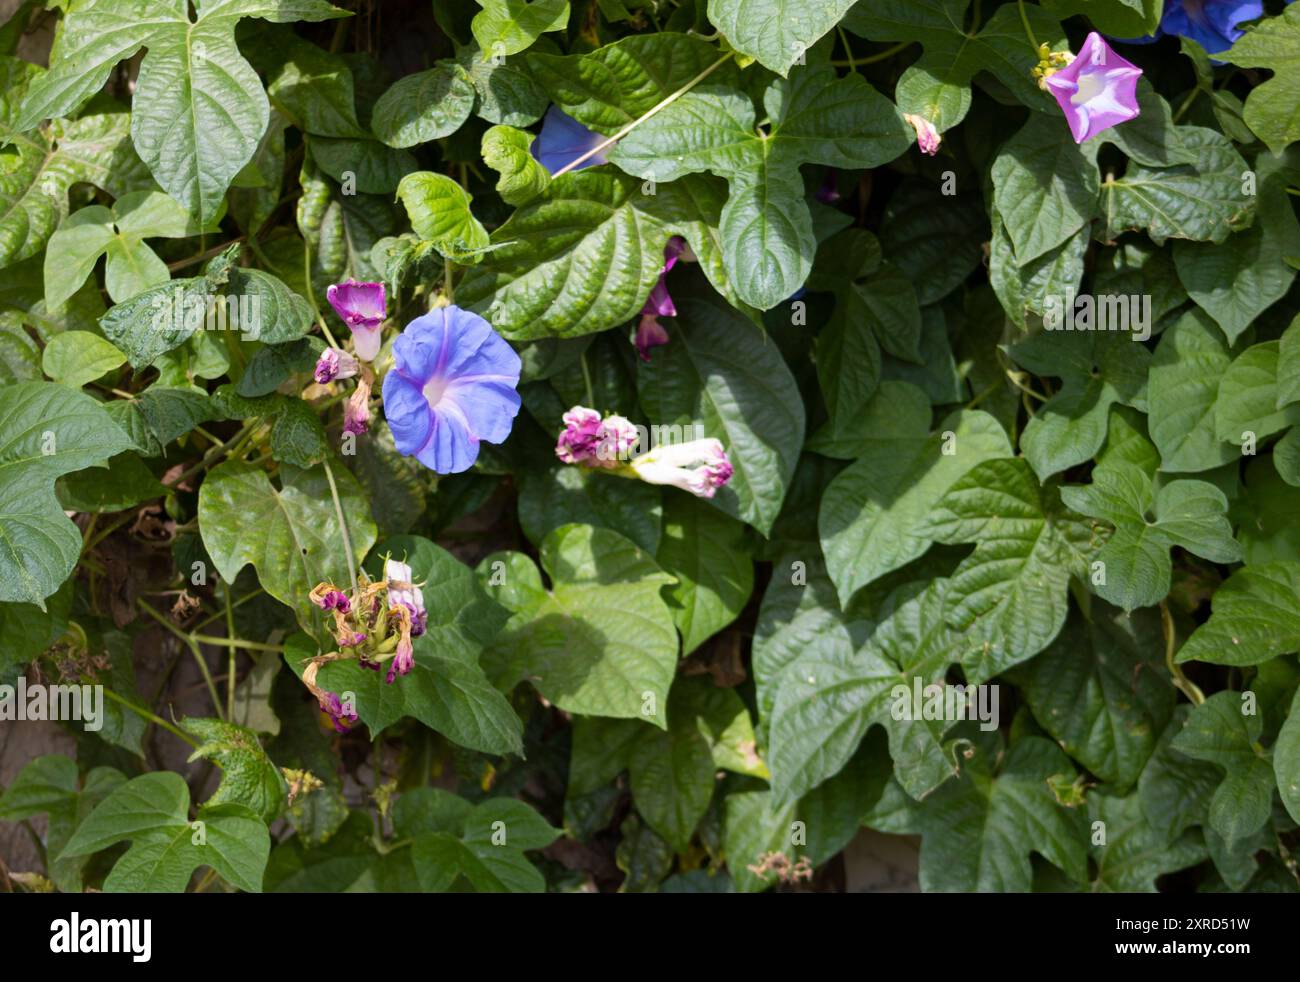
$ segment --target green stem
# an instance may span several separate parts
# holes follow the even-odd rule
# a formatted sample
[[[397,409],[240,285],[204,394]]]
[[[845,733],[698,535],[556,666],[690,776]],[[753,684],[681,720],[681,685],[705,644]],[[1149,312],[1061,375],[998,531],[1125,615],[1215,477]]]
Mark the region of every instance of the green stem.
[[[340,527],[351,584],[352,591],[355,597],[357,592],[356,567],[348,525],[344,515],[334,476],[329,461],[325,460],[324,466],[330,488],[336,514]]]
[[[557,171],[551,177],[556,178],[578,167],[594,156],[601,153],[616,143],[639,125],[652,117],[691,90],[724,64],[734,57],[734,52],[728,52],[681,87],[666,97],[639,117],[626,125],[616,133]]]
[[[1173,684],[1195,705],[1200,705],[1205,702],[1205,696],[1199,688],[1187,678],[1175,661],[1176,635],[1172,617],[1166,600],[1162,599],[1159,604],[1161,612],[1162,628],[1166,644],[1166,663],[1172,677]]]
[[[914,42],[904,41],[893,45],[888,48],[873,55],[856,59],[851,57],[845,61],[835,60],[831,61],[832,65],[838,67],[849,67],[855,70],[858,67],[872,64],[887,60],[909,47]]]
[[[228,656],[227,691],[227,719],[233,721],[235,714],[235,690],[238,647],[231,645]],[[228,638],[236,638],[231,597],[230,584],[223,581],[224,604]]]
[[[204,454],[200,461],[177,477],[172,483],[171,487],[179,486],[183,482],[208,466],[212,458],[227,450],[235,444],[251,430],[255,424],[256,420],[247,423],[229,439],[210,448]]]
[[[837,25],[836,30],[842,46],[844,48],[847,64],[851,71],[857,72],[857,66],[846,34],[841,25]]]
[[[594,392],[590,373],[586,358],[585,350],[580,356],[580,364],[585,385],[586,395],[587,400],[586,404],[589,408],[596,409],[594,405]]]
[[[142,718],[168,731],[192,747],[197,748],[198,744],[194,739],[171,723],[144,708],[132,703],[105,686],[103,690],[105,696],[133,712]]]
[[[137,599],[137,605],[156,621],[185,644],[194,658],[203,677],[215,710],[219,718],[225,721],[224,708],[211,673],[194,637],[183,632],[142,599]]]
[[[340,347],[330,331],[328,327],[314,293],[311,272],[311,245],[304,240],[304,278],[307,297],[316,315],[317,320],[324,336],[332,347],[336,348]]]
[[[236,649],[243,649],[281,653],[284,649],[282,645],[277,645],[250,641],[232,637],[221,637],[198,634],[189,635],[196,643]]]
[[[1017,0],[1019,14],[1027,36],[1035,52],[1039,50],[1039,44],[1036,39],[1030,26],[1023,0]]]
[[[1172,118],[1174,124],[1178,123],[1190,108],[1202,91],[1199,87],[1194,87],[1187,97],[1182,102]]]

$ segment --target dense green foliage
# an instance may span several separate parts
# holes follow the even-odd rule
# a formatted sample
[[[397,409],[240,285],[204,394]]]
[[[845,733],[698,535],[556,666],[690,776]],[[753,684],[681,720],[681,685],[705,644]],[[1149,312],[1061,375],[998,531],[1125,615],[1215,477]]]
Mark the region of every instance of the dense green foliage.
[[[1267,3],[1218,51],[1174,32],[1160,0],[347,0],[24,0],[0,37],[0,685],[102,685],[99,727],[68,721],[77,754],[36,756],[0,793],[0,822],[43,821],[43,869],[0,864],[4,886],[67,891],[473,891],[837,889],[843,850],[861,831],[918,837],[920,888],[938,891],[1300,890],[1300,220],[1300,4]],[[458,308],[485,319],[522,362],[509,438],[474,440],[474,466],[441,474],[412,456],[391,383],[406,357],[392,342],[416,317]],[[575,406],[646,428],[720,441],[728,465],[716,488],[653,480],[651,467],[565,464],[554,448]],[[1126,118],[1077,143],[1050,82],[1095,30],[1142,71]],[[352,280],[387,285],[384,345],[372,362],[330,288]],[[555,168],[533,144],[557,108],[599,157]],[[428,618],[423,630],[394,598],[411,587],[386,559],[405,562]],[[352,652],[339,602],[377,626]],[[322,376],[325,360],[352,346],[364,365]],[[675,313],[645,313],[664,287]],[[668,339],[638,353],[651,327]]]

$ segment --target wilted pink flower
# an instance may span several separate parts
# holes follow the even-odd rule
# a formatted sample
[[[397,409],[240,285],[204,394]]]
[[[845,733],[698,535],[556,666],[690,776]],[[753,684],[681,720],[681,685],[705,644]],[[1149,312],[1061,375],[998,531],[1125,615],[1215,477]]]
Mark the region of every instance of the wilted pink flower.
[[[563,463],[606,468],[616,467],[635,447],[639,439],[638,429],[631,422],[620,416],[610,416],[603,419],[595,410],[576,405],[563,415],[565,426],[557,441],[556,455]]]
[[[941,137],[935,126],[927,119],[921,116],[913,114],[904,114],[904,120],[912,126],[916,133],[918,147],[922,153],[932,156],[936,154],[941,142]]]
[[[1076,143],[1081,143],[1100,132],[1139,115],[1136,93],[1137,80],[1142,74],[1141,70],[1114,52],[1096,32],[1091,32],[1076,57],[1065,67],[1046,76],[1042,83],[1056,99],[1066,117]]]
[[[315,367],[314,374],[315,382],[325,384],[331,381],[350,378],[356,375],[359,369],[359,363],[353,355],[340,349],[331,347],[326,349],[321,355]]]
[[[728,483],[733,473],[733,468],[721,444],[717,439],[708,438],[676,444],[667,444],[656,448],[632,460],[630,466],[640,479],[648,483],[675,486],[699,497],[712,498],[717,490]]]
[[[344,415],[343,432],[357,435],[364,434],[367,430],[370,417],[369,402],[372,386],[362,377],[354,391],[344,404]]]
[[[613,464],[627,457],[636,446],[639,440],[639,435],[635,425],[622,416],[610,415],[603,420],[598,431],[598,444],[596,448],[596,459],[602,463]]]
[[[321,710],[329,715],[334,728],[339,734],[347,733],[358,720],[358,716],[350,703],[344,703],[336,693],[330,692],[325,692],[319,702]]]
[[[390,606],[401,604],[411,613],[411,637],[417,637],[423,634],[427,627],[427,611],[424,605],[422,591],[412,580],[412,571],[408,564],[386,558],[384,572],[388,587],[388,598]]]
[[[582,463],[593,457],[599,441],[601,417],[597,411],[581,406],[576,406],[563,414],[564,429],[558,438],[555,453],[562,463],[571,464]]]
[[[347,596],[342,592],[338,590],[330,590],[324,594],[316,601],[322,610],[327,610],[336,609],[345,614],[349,612],[350,608],[350,602]]]
[[[382,324],[386,316],[386,299],[384,283],[353,281],[355,280],[329,286],[327,293],[327,299],[338,315],[352,330],[355,350],[358,358],[364,361],[372,361],[380,350],[382,340],[381,333]]]
[[[403,636],[399,641],[393,658],[390,662],[386,677],[386,683],[393,684],[397,675],[405,675],[409,673],[414,664],[413,647],[409,636]]]
[[[685,261],[695,261],[694,256],[684,238],[680,236],[672,236],[667,242],[664,252],[664,262],[657,281],[642,308],[640,321],[636,333],[635,342],[640,358],[648,363],[650,348],[667,343],[669,339],[667,332],[658,322],[657,318],[663,316],[676,316],[677,310],[667,287],[666,275],[675,265],[679,258]]]

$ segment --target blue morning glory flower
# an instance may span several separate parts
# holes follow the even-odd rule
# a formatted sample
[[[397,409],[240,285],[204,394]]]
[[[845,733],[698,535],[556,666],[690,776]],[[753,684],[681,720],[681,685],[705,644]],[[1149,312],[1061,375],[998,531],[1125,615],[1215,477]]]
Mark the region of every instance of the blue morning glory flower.
[[[1161,36],[1168,35],[1186,37],[1196,41],[1210,54],[1220,53],[1231,47],[1244,33],[1236,25],[1261,17],[1263,13],[1263,0],[1166,0],[1161,23],[1154,36],[1129,40],[1133,43],[1148,43]]]
[[[1263,15],[1263,0],[1171,0],[1166,5],[1161,23],[1163,33],[1192,38],[1212,54],[1227,50],[1244,32],[1235,27],[1239,23],[1257,18]]]
[[[508,437],[522,400],[516,391],[522,366],[518,355],[481,316],[453,306],[436,309],[412,321],[391,345],[396,366],[385,375],[382,390],[385,415],[400,454],[411,456],[438,473],[459,473],[474,464],[482,441],[501,443]]]
[[[590,130],[555,106],[551,106],[544,117],[542,129],[531,145],[529,152],[552,174],[578,159],[607,139]],[[603,151],[590,157],[574,169],[580,170],[586,167],[606,163],[606,158]]]

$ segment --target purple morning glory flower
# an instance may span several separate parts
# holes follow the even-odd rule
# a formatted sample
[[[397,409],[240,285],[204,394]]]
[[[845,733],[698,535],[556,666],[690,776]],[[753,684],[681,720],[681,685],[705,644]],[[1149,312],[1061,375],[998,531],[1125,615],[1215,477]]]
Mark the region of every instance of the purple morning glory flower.
[[[651,360],[650,349],[668,343],[670,339],[666,329],[658,323],[657,315],[642,313],[635,335],[635,345],[641,360],[647,362]]]
[[[1046,77],[1043,84],[1056,99],[1066,117],[1076,143],[1081,143],[1100,132],[1137,116],[1139,112],[1136,96],[1136,85],[1142,71],[1115,53],[1096,32],[1091,32],[1070,64]]]
[[[685,261],[694,259],[684,238],[680,236],[672,236],[665,245],[664,256],[665,260],[656,283],[642,308],[640,321],[635,336],[635,344],[641,359],[648,362],[650,358],[650,348],[668,343],[669,339],[666,329],[659,324],[657,318],[661,316],[676,316],[677,310],[667,287],[666,275],[676,264],[679,258]]]
[[[546,113],[541,131],[531,144],[530,153],[552,174],[581,157],[604,141],[605,137],[590,130],[555,106],[551,106]],[[603,151],[586,159],[576,170],[607,162]]]
[[[382,390],[385,414],[399,452],[411,456],[438,473],[459,473],[469,468],[478,457],[480,442],[501,443],[508,437],[521,403],[517,390],[522,365],[518,355],[481,316],[453,306],[436,309],[412,321],[393,343],[395,367],[385,375]]]
[[[356,357],[364,361],[372,361],[379,352],[382,340],[382,324],[386,317],[386,299],[384,283],[360,282],[354,280],[328,286],[327,299],[338,315],[352,330]]]

